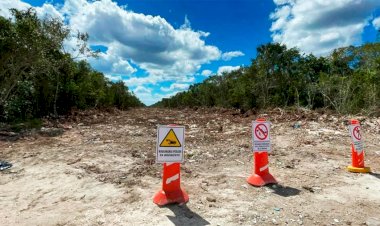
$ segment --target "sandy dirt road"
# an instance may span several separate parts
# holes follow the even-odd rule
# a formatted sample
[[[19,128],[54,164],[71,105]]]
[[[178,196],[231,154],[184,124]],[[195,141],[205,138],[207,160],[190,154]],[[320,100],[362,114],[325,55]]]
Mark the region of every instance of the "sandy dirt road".
[[[13,168],[0,172],[0,225],[380,225],[380,118],[360,117],[366,149],[366,164],[372,168],[373,174],[359,174],[349,173],[344,169],[350,162],[350,139],[345,121],[351,117],[332,115],[306,111],[285,112],[279,109],[268,112],[264,115],[272,122],[272,152],[270,156],[270,171],[280,183],[275,186],[253,187],[245,182],[252,170],[251,133],[250,123],[260,115],[252,114],[241,115],[231,110],[216,109],[177,110],[148,108],[119,112],[77,116],[57,126],[64,128],[62,134],[51,136],[36,132],[14,141],[3,139],[0,143],[0,159],[13,163]],[[174,123],[186,126],[186,161],[182,166],[181,176],[182,186],[189,194],[191,200],[185,205],[172,205],[160,208],[152,202],[153,194],[161,188],[161,165],[155,164],[156,124]]]

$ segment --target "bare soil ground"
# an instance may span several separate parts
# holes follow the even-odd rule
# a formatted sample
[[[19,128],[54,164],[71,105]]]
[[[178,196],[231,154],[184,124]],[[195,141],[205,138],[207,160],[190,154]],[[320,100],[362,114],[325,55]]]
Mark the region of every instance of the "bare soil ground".
[[[32,132],[17,140],[1,139],[0,144],[0,159],[13,163],[13,167],[0,172],[0,225],[278,225],[380,225],[380,118],[360,117],[366,150],[366,164],[372,168],[373,174],[358,174],[346,172],[345,167],[350,164],[350,141],[346,121],[351,116],[340,116],[303,110],[288,112],[278,109],[259,115],[249,112],[243,115],[231,110],[216,109],[180,110],[145,108],[122,112],[77,114],[57,124],[60,130],[48,129],[54,126],[47,122],[41,132]],[[185,205],[171,205],[161,208],[152,203],[152,197],[161,187],[161,164],[155,164],[156,125],[174,123],[186,126],[186,161],[182,166],[181,176],[182,187],[189,193],[190,201]],[[251,121],[260,116],[266,116],[272,123],[272,152],[270,156],[270,170],[280,184],[258,188],[246,184],[246,179],[251,173],[253,168],[251,146]],[[301,126],[294,129],[294,124]]]

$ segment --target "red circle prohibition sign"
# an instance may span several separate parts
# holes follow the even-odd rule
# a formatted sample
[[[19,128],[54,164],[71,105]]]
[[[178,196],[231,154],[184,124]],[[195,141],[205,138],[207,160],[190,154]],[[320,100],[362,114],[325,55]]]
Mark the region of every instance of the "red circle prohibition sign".
[[[260,140],[265,140],[268,136],[268,129],[266,125],[264,124],[258,124],[257,126],[256,124],[255,131],[255,136]]]
[[[353,129],[353,135],[357,140],[361,140],[360,128],[361,127],[357,126]]]

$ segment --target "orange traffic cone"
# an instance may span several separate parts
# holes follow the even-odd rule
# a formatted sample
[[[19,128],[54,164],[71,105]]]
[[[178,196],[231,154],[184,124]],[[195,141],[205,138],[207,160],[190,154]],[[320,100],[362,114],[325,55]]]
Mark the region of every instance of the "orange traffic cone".
[[[367,173],[371,172],[370,167],[365,167],[364,162],[364,154],[365,156],[364,150],[359,150],[361,151],[356,150],[355,147],[354,143],[352,141],[351,145],[352,161],[352,165],[348,166],[347,169],[350,172],[363,173]],[[355,136],[354,137],[353,139],[358,140],[361,142],[360,125],[359,121],[355,119],[351,119],[353,120],[350,120],[351,126],[353,127],[352,132],[350,129],[351,136]]]
[[[255,186],[263,186],[267,184],[276,184],[277,182],[275,178],[269,173],[269,169],[268,152],[264,151],[262,152],[255,152],[254,155],[254,170],[253,174],[249,177],[247,178],[247,182],[252,185]],[[263,119],[258,119],[255,121],[260,122],[264,122],[267,120]]]
[[[153,198],[153,202],[158,205],[161,206],[173,203],[179,203],[179,204],[188,202],[189,198],[187,193],[180,187],[180,163],[163,163],[163,177],[162,190],[158,191]]]

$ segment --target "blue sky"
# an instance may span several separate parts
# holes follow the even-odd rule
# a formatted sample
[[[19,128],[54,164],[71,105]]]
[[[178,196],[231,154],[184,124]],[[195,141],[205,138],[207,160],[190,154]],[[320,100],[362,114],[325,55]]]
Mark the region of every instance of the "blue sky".
[[[291,47],[298,47],[301,52],[324,56],[328,55],[332,49],[350,45],[359,45],[365,42],[374,42],[380,25],[380,0],[337,0],[333,1],[311,0],[128,0],[121,1],[103,0],[96,1],[78,0],[53,1],[32,0],[1,0],[0,5],[0,15],[10,17],[6,9],[11,7],[21,9],[33,6],[40,17],[49,16],[59,17],[74,31],[87,32],[90,36],[89,43],[93,49],[102,50],[98,59],[88,59],[93,68],[103,72],[112,81],[122,80],[146,105],[152,104],[164,97],[168,97],[186,89],[193,83],[201,82],[209,76],[236,69],[243,65],[249,65],[255,56],[257,46],[270,42],[279,42]],[[65,43],[66,51],[71,52],[76,40],[72,39]]]

